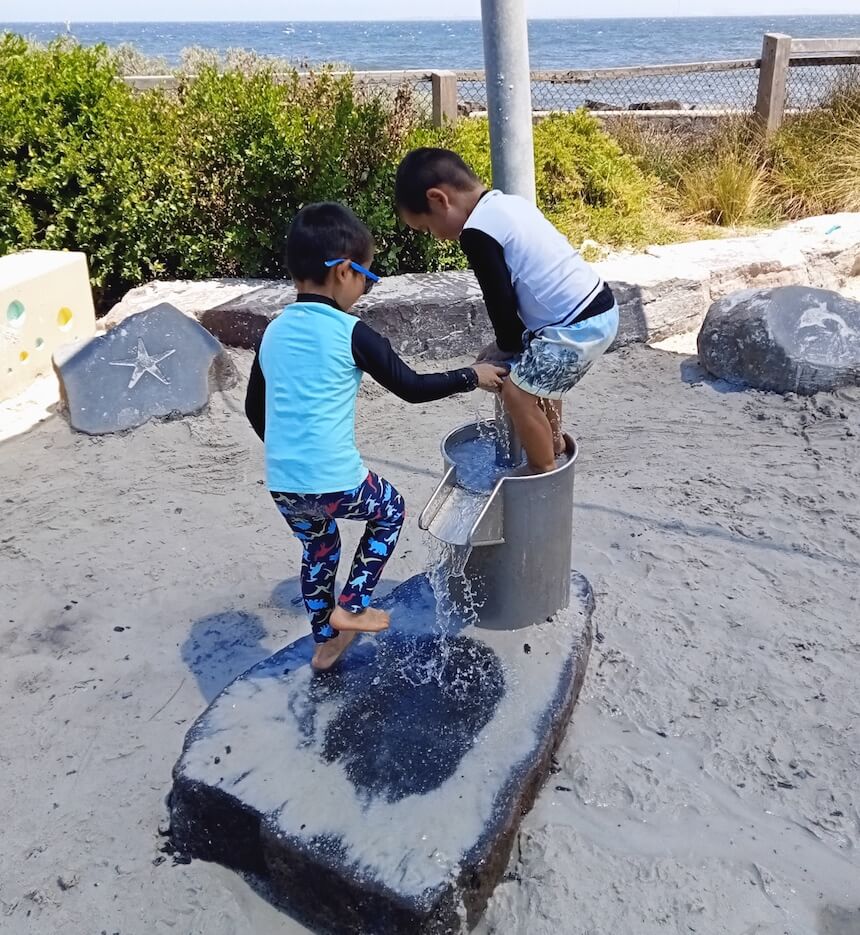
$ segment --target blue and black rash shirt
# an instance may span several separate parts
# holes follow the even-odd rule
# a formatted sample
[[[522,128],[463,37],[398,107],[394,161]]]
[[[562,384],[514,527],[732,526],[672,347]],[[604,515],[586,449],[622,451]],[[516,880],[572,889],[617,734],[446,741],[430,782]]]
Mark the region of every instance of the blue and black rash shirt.
[[[473,367],[432,374],[417,374],[395,352],[388,341],[359,319],[340,310],[329,297],[302,293],[266,329],[251,369],[244,411],[256,433],[264,441],[267,483],[271,491],[310,494],[330,493],[351,490],[361,485],[368,473],[355,443],[355,403],[363,372],[370,374],[378,383],[409,403],[421,403],[476,389],[479,380]]]
[[[610,310],[614,304],[612,292],[593,267],[588,264],[534,204],[521,197],[494,190],[484,193],[467,220],[460,237],[460,244],[479,283],[499,348],[505,352],[517,353],[523,350],[524,332],[539,335],[544,328],[566,328]]]

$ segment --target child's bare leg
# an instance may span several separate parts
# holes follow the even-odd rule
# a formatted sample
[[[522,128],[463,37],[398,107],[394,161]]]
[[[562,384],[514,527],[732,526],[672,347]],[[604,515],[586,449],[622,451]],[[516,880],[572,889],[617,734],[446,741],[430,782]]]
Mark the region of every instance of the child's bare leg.
[[[552,426],[542,407],[540,399],[524,391],[508,379],[503,386],[502,395],[505,406],[511,417],[516,432],[526,452],[530,467],[537,472],[544,473],[555,469],[555,457]]]
[[[553,437],[554,452],[556,457],[563,455],[566,449],[566,443],[563,436],[562,423],[562,400],[541,399],[540,404],[550,424]]]

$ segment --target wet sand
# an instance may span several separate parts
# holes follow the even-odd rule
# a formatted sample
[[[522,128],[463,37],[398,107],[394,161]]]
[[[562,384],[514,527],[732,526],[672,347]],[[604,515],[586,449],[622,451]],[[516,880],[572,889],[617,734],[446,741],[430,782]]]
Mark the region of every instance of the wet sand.
[[[566,426],[581,442],[575,493],[575,563],[596,590],[598,636],[583,694],[551,779],[524,822],[511,865],[478,930],[483,935],[650,935],[694,932],[719,935],[859,935],[860,922],[860,391],[806,399],[732,391],[706,379],[691,358],[640,348],[611,355],[592,371],[566,404]],[[6,820],[0,848],[0,932],[69,935],[294,935],[305,930],[270,907],[239,876],[205,863],[177,866],[160,850],[165,798],[185,732],[209,699],[245,668],[306,631],[297,599],[298,549],[262,487],[261,447],[243,420],[240,391],[233,390],[196,418],[145,427],[123,437],[76,437],[57,416],[0,446],[3,516],[0,524],[2,805]],[[406,532],[384,580],[387,588],[426,568],[428,552],[416,517],[440,476],[439,440],[451,427],[492,411],[490,398],[478,395],[412,408],[369,384],[361,395],[359,439],[368,462],[402,490],[410,510]]]

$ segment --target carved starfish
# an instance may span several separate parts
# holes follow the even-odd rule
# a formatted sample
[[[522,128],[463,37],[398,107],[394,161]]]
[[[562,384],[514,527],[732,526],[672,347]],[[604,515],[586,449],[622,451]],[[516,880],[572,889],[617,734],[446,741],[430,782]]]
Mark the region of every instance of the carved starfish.
[[[143,375],[148,373],[164,384],[169,386],[170,382],[159,369],[158,364],[176,352],[174,348],[159,357],[152,357],[148,352],[142,339],[138,339],[137,352],[136,358],[126,361],[108,362],[112,366],[134,367],[128,386],[128,390],[134,388]]]

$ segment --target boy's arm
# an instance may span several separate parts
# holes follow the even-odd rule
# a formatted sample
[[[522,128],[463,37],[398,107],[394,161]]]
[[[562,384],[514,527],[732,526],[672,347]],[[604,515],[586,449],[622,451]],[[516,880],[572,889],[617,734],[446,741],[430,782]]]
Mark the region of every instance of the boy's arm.
[[[259,361],[259,348],[254,359],[250,373],[245,402],[245,413],[253,429],[261,440],[265,441],[265,379]]]
[[[405,401],[412,403],[420,403],[441,399],[454,394],[474,390],[479,385],[476,371],[470,367],[444,372],[428,374],[418,374],[403,361],[392,348],[390,342],[360,320],[355,325],[352,336],[352,352],[356,365],[371,376],[384,387]]]
[[[503,247],[492,237],[483,231],[473,228],[466,228],[460,236],[460,244],[478,281],[495,334],[497,347],[503,352],[514,354],[522,351],[524,326],[519,318],[516,294],[504,256]]]

